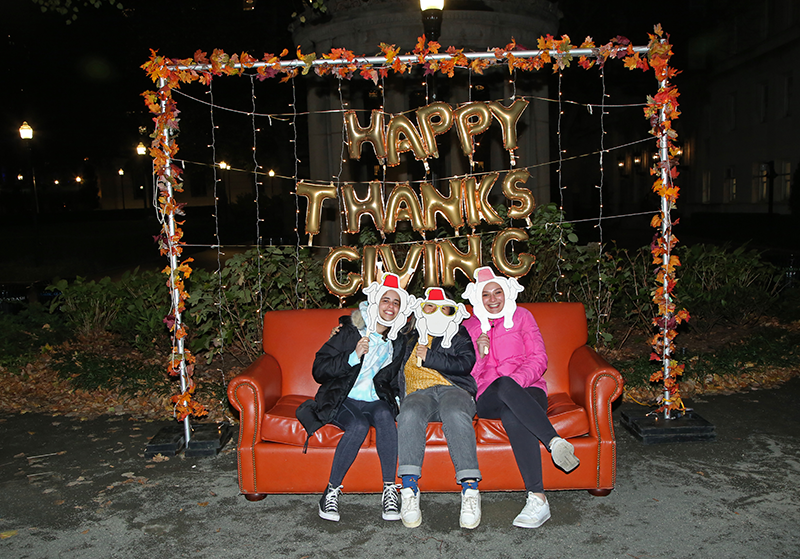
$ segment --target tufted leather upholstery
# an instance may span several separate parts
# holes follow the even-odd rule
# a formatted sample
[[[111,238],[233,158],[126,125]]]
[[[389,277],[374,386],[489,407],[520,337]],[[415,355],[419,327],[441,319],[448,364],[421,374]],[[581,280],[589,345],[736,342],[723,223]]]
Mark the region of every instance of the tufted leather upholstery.
[[[310,439],[307,454],[302,453],[307,435],[293,413],[300,403],[315,394],[318,386],[310,374],[314,357],[342,315],[351,311],[336,309],[269,311],[264,318],[263,355],[228,383],[228,398],[241,415],[237,452],[240,491],[249,499],[256,500],[269,493],[321,493],[327,482],[334,451],[343,432],[331,425],[324,426]],[[571,441],[582,464],[568,475],[554,466],[548,452],[541,447],[545,489],[587,489],[596,494],[606,494],[615,486],[616,448],[610,405],[622,392],[623,381],[619,373],[587,345],[587,326],[583,305],[576,303],[525,303],[538,322],[548,354],[548,369],[545,375],[548,387],[548,415],[559,435]],[[523,490],[524,486],[501,420],[475,419],[482,490]],[[423,491],[459,491],[440,422],[428,425],[426,452],[420,486]],[[343,484],[347,492],[379,492],[382,484],[372,428]]]

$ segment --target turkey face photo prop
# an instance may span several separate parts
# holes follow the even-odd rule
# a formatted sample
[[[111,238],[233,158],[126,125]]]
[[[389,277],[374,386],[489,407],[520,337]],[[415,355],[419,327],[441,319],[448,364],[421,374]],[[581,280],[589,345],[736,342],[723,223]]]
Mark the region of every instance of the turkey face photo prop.
[[[517,308],[516,301],[517,295],[524,290],[515,277],[496,276],[493,270],[486,265],[475,270],[475,282],[468,285],[462,297],[469,300],[473,307],[473,313],[479,320],[482,332],[488,332],[491,327],[489,319],[504,318],[504,327],[509,328],[513,326],[513,316]],[[505,303],[499,312],[493,313],[483,305],[483,291],[488,283],[496,283],[503,291]]]
[[[429,335],[435,337],[442,337],[442,347],[450,348],[452,339],[458,331],[461,321],[469,316],[465,306],[461,303],[457,303],[447,297],[443,289],[439,287],[429,287],[425,293],[425,298],[414,300],[413,309],[416,319],[416,327],[420,337],[420,343],[427,345]]]
[[[389,328],[387,336],[390,340],[395,340],[399,331],[406,323],[413,311],[412,307],[413,297],[409,295],[401,285],[400,277],[392,273],[387,273],[382,278],[380,282],[376,281],[363,290],[368,302],[367,313],[367,332],[375,332],[378,323]],[[389,321],[379,315],[379,305],[382,297],[389,291],[394,291],[400,298],[400,308]]]

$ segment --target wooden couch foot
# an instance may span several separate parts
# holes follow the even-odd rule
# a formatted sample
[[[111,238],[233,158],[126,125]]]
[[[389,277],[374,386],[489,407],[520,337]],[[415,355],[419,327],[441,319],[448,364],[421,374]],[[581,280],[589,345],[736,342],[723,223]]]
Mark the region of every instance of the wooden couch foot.
[[[268,494],[264,494],[259,493],[255,494],[244,494],[245,499],[252,502],[263,500],[267,495]]]
[[[592,496],[599,497],[603,497],[607,496],[611,493],[612,489],[589,489],[588,491]]]

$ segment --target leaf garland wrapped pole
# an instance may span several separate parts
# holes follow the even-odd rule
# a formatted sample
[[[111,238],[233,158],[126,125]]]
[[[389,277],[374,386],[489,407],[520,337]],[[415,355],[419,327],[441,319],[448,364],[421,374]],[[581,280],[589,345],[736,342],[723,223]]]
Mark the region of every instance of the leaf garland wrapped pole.
[[[679,117],[678,89],[668,81],[679,72],[668,65],[672,54],[668,36],[664,38],[660,27],[656,27],[656,35],[651,35],[649,60],[659,82],[659,90],[655,97],[648,96],[648,105],[645,109],[645,115],[649,117],[653,126],[651,133],[657,137],[658,147],[657,155],[658,159],[650,173],[657,176],[652,190],[660,196],[661,202],[660,214],[654,216],[651,224],[660,231],[650,248],[656,265],[656,286],[652,294],[660,313],[652,321],[659,331],[651,340],[652,347],[651,360],[661,360],[661,368],[651,376],[651,382],[663,382],[663,391],[657,411],[663,413],[663,419],[672,419],[674,410],[683,410],[684,406],[680,396],[678,378],[683,374],[684,366],[673,359],[674,339],[677,334],[677,326],[691,317],[685,309],[678,310],[672,294],[677,282],[674,269],[681,264],[678,258],[673,252],[677,241],[672,229],[678,220],[672,221],[671,211],[675,206],[679,189],[672,181],[678,176],[677,159],[680,152],[674,141],[678,135],[672,127],[672,121]]]
[[[185,301],[188,297],[183,281],[191,275],[189,264],[193,259],[189,258],[179,261],[184,243],[182,239],[183,233],[176,222],[175,215],[183,215],[183,204],[176,203],[174,192],[182,192],[181,169],[172,162],[178,146],[173,136],[177,132],[178,114],[170,89],[176,84],[170,82],[165,75],[152,74],[159,87],[157,92],[147,92],[143,94],[150,110],[158,115],[153,119],[156,124],[150,151],[153,158],[158,196],[158,217],[163,227],[157,238],[160,253],[168,257],[169,265],[162,271],[168,275],[167,283],[171,298],[171,313],[163,320],[172,333],[172,348],[167,369],[171,376],[179,376],[182,392],[171,397],[176,417],[184,423],[184,444],[188,445],[191,438],[190,416],[194,415],[199,417],[207,413],[204,407],[192,399],[195,387],[192,377],[195,359],[185,347],[186,332],[182,315],[185,309]]]
[[[180,376],[182,393],[172,398],[178,418],[184,420],[188,439],[190,415],[201,416],[207,413],[203,406],[191,399],[194,388],[192,377],[194,358],[184,346],[185,330],[181,317],[187,296],[182,281],[191,274],[190,258],[180,263],[178,259],[182,250],[182,232],[175,222],[175,215],[183,215],[182,206],[175,201],[173,192],[183,192],[180,180],[181,169],[172,163],[179,148],[173,137],[178,133],[178,112],[171,92],[182,84],[198,81],[207,85],[215,76],[244,74],[245,69],[254,69],[257,79],[262,80],[283,74],[281,81],[288,81],[299,73],[306,75],[312,68],[320,76],[330,74],[340,79],[350,79],[357,76],[377,82],[391,71],[401,75],[415,65],[424,66],[427,74],[440,73],[452,78],[456,67],[463,67],[480,74],[489,66],[505,64],[509,70],[537,71],[551,63],[554,72],[567,68],[577,55],[578,65],[587,70],[597,62],[604,64],[610,59],[622,59],[627,68],[647,70],[649,59],[656,72],[667,67],[669,45],[662,41],[663,34],[658,24],[647,47],[634,47],[628,39],[619,36],[598,48],[589,36],[577,49],[566,34],[557,40],[551,34],[539,38],[536,50],[519,50],[514,40],[505,47],[467,53],[451,46],[440,54],[440,43],[420,37],[412,54],[400,55],[395,45],[380,44],[382,56],[358,57],[344,49],[334,49],[318,58],[315,53],[303,54],[298,47],[296,60],[281,60],[289,53],[286,49],[278,56],[266,52],[261,61],[246,53],[229,55],[216,48],[210,56],[198,49],[190,59],[168,59],[151,50],[151,59],[141,66],[159,86],[158,92],[147,91],[142,94],[151,112],[155,114],[155,129],[150,152],[154,160],[159,196],[159,216],[162,220],[162,231],[159,237],[161,254],[169,256],[170,264],[164,271],[169,274],[168,286],[171,291],[173,311],[165,320],[173,334],[173,347],[169,369],[171,374]],[[672,304],[669,295],[674,284],[674,256],[670,251],[673,240],[669,218],[669,196],[662,195],[662,213],[668,226],[654,245],[668,254],[659,274],[664,284],[655,290],[654,299],[659,297],[660,315],[653,321],[666,326],[677,318],[666,311]],[[678,370],[669,360],[668,351],[659,353],[671,369],[673,375],[664,376],[666,405],[676,407],[674,373]],[[667,139],[667,151],[672,153],[670,118],[678,117],[676,109],[673,116],[667,112],[654,125],[655,131],[664,129]],[[665,326],[653,346],[670,347],[674,331]],[[658,97],[671,90],[677,98],[676,88],[663,86],[652,105],[658,108]],[[661,157],[661,169],[669,169],[669,159]],[[656,184],[666,185],[670,182],[659,179]],[[672,194],[677,199],[677,187]]]

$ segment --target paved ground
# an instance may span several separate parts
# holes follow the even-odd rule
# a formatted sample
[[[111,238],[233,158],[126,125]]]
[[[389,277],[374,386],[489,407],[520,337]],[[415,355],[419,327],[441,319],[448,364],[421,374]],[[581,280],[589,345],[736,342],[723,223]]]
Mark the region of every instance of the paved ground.
[[[608,498],[596,498],[583,491],[548,493],[554,518],[537,530],[523,530],[510,525],[525,500],[520,493],[483,493],[483,522],[474,532],[458,529],[458,494],[422,494],[423,525],[412,530],[380,520],[377,495],[344,495],[341,523],[323,522],[316,514],[317,495],[272,496],[252,504],[238,494],[232,443],[218,456],[209,458],[176,457],[159,463],[143,458],[144,444],[163,424],[136,422],[120,416],[88,421],[73,418],[26,415],[0,416],[0,557],[16,558],[165,556],[246,558],[277,557],[301,558],[393,556],[422,558],[435,557],[681,558],[800,557],[800,420],[797,415],[800,377],[778,389],[712,397],[692,403],[698,413],[716,425],[717,442],[642,445],[619,425],[619,414],[628,404],[616,410],[619,464],[617,487]]]

